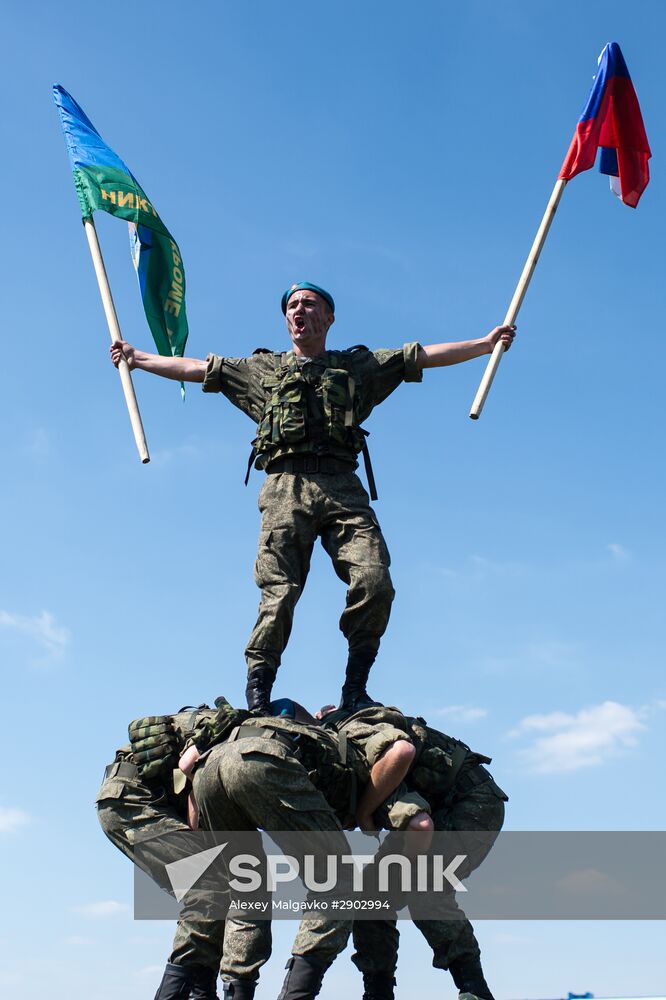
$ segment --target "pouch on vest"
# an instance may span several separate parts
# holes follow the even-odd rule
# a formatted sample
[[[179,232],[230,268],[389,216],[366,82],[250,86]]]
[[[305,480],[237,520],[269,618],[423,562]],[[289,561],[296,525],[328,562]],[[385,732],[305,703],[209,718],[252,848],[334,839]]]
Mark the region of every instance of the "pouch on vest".
[[[303,380],[300,373],[290,373],[282,380],[279,395],[279,401],[277,405],[277,414],[275,405],[273,403],[273,433],[272,440],[276,443],[280,441],[289,444],[302,441],[306,435],[304,396],[304,389]],[[277,415],[278,435],[276,440],[276,415]]]
[[[334,440],[343,445],[348,444],[350,430],[354,439],[354,447],[357,452],[361,449],[358,446],[354,415],[355,380],[345,369],[326,368],[323,373],[321,380],[322,401],[328,434]]]

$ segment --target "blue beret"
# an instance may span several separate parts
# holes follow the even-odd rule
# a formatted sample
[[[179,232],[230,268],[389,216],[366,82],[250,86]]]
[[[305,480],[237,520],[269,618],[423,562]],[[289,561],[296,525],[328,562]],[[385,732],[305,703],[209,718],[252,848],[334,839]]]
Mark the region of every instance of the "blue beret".
[[[309,290],[314,292],[321,296],[329,305],[332,311],[335,312],[335,307],[333,297],[326,290],[315,284],[308,282],[300,282],[291,285],[284,293],[281,300],[282,313],[286,315],[287,303],[290,297],[295,291],[302,290]]]
[[[294,701],[288,698],[276,699],[270,703],[270,715],[277,717],[286,717],[294,719],[296,714],[296,707]]]

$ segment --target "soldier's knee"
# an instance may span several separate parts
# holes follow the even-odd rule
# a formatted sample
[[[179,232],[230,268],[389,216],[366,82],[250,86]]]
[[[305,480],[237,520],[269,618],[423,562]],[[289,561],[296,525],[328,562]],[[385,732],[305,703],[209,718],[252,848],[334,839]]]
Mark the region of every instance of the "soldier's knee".
[[[434,832],[434,824],[432,818],[429,814],[423,812],[413,816],[408,825],[408,830],[423,832]]]
[[[358,574],[353,575],[350,589],[364,591],[367,598],[373,601],[389,605],[393,601],[395,594],[388,568],[380,565],[360,567]]]
[[[302,592],[302,588],[299,584],[287,581],[276,582],[273,580],[269,581],[255,577],[255,581],[262,592],[260,605],[260,609],[265,612],[267,609],[276,617],[287,612],[291,612],[298,601]]]

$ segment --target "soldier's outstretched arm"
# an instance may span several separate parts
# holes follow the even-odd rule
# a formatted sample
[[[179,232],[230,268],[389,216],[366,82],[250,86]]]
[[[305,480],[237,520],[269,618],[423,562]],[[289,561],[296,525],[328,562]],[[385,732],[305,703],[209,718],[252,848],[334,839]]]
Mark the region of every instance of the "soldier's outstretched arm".
[[[130,369],[140,369],[172,380],[187,382],[204,382],[207,365],[207,361],[191,358],[169,357],[138,350],[125,341],[115,341],[110,348],[110,355],[113,363],[117,368],[122,358],[126,360]]]
[[[491,354],[498,340],[502,341],[505,351],[509,349],[515,336],[515,326],[499,326],[490,331],[485,337],[475,340],[438,344],[421,347],[417,356],[417,363],[421,369],[453,365],[487,354]]]

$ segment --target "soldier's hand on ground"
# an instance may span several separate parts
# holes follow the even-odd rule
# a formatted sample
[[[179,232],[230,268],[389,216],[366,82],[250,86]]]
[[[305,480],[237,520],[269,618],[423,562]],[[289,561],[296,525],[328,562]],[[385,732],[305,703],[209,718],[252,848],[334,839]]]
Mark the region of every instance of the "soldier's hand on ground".
[[[178,763],[178,767],[184,774],[189,776],[201,755],[196,745],[191,745],[181,756]]]
[[[489,346],[489,353],[491,353],[499,340],[501,340],[505,351],[509,350],[515,337],[516,325],[508,325],[506,326],[499,326],[493,329],[485,338]]]
[[[111,359],[116,369],[121,361],[124,357],[131,371],[136,365],[135,350],[128,342],[116,340],[111,346],[110,351]]]
[[[152,717],[142,717],[131,722],[128,729],[134,762],[138,766],[141,776],[146,780],[156,778],[173,769],[178,759],[179,751],[179,742],[170,718],[166,716],[154,716]]]

